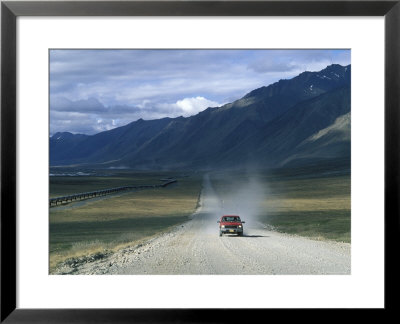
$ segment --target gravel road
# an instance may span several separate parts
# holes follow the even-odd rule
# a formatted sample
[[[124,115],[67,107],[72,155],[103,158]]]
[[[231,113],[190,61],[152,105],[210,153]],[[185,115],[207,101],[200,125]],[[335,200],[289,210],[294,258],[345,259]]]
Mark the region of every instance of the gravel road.
[[[100,259],[82,262],[71,267],[66,265],[58,269],[56,273],[63,274],[174,274],[178,275],[189,274],[195,275],[208,274],[350,274],[351,264],[351,244],[326,241],[318,241],[296,236],[284,234],[269,230],[259,223],[246,223],[244,227],[244,236],[226,235],[219,237],[217,221],[219,217],[218,201],[209,179],[205,178],[199,210],[186,223],[177,227],[170,231],[139,245],[124,249]],[[246,221],[244,214],[242,219]]]

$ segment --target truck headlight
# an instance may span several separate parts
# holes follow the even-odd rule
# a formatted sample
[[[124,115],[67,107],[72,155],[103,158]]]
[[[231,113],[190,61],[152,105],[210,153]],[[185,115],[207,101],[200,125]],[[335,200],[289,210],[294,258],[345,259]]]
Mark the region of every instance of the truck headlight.
[[[221,225],[221,228],[225,228],[225,225]]]
[[[242,225],[238,225],[238,228],[242,228]]]

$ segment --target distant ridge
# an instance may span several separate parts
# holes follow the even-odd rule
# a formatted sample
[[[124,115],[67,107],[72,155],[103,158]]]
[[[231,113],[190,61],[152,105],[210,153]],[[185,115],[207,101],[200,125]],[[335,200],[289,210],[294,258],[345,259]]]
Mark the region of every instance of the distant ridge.
[[[57,133],[50,138],[50,166],[85,164],[94,167],[117,167],[121,165],[139,169],[161,169],[182,168],[199,169],[239,167],[250,163],[265,167],[306,164],[311,161],[330,160],[350,161],[350,131],[351,65],[345,66],[334,64],[318,72],[304,72],[289,80],[281,80],[268,86],[253,90],[240,99],[220,107],[209,108],[191,117],[166,118],[146,121],[141,119],[124,126],[90,136],[81,134]]]

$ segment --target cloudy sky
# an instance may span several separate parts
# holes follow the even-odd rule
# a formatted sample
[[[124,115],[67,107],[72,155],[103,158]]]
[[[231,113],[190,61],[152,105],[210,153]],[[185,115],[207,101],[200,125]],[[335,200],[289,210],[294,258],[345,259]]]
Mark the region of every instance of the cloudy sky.
[[[50,135],[57,132],[68,131],[74,133],[92,134],[118,127],[141,118],[146,120],[166,117],[191,116],[209,107],[216,107],[240,98],[253,89],[268,85],[279,80],[293,77],[304,71],[318,71],[333,63],[344,65],[350,64],[350,50],[345,50],[50,50]]]

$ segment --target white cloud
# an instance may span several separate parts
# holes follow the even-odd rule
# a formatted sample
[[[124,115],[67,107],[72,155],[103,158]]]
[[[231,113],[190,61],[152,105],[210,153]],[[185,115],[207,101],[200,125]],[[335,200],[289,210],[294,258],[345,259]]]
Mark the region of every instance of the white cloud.
[[[215,107],[220,106],[220,104],[216,102],[212,101],[200,96],[196,97],[188,98],[186,98],[177,101],[175,105],[182,110],[182,115],[185,116],[190,116],[198,113],[209,107]]]
[[[152,110],[159,114],[171,117],[176,117],[181,116],[188,117],[196,114],[204,110],[209,107],[218,107],[223,105],[219,103],[208,99],[201,96],[195,97],[189,97],[178,100],[174,103],[162,103],[156,104],[149,109],[149,111]]]

